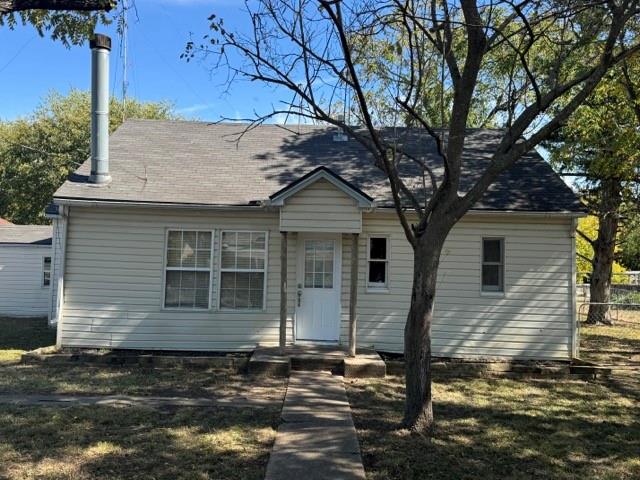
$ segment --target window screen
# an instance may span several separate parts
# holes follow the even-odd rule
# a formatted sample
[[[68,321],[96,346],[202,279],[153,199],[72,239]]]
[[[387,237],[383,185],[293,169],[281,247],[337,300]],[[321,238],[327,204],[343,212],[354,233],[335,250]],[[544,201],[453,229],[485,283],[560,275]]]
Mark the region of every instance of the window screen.
[[[369,237],[368,254],[368,286],[373,287],[386,287],[388,284],[388,237]]]
[[[504,239],[484,238],[482,248],[482,291],[491,292],[504,292]]]
[[[50,285],[51,277],[51,257],[49,256],[45,256],[47,257],[43,257],[43,270],[42,285],[44,286],[48,286]]]
[[[264,309],[264,300],[266,265],[266,232],[236,232],[224,231],[221,238],[220,308],[228,309]]]
[[[205,231],[170,230],[167,237],[167,243],[165,281],[165,298],[164,305],[168,308],[180,308],[203,309],[209,309],[211,264],[212,244],[212,232]]]

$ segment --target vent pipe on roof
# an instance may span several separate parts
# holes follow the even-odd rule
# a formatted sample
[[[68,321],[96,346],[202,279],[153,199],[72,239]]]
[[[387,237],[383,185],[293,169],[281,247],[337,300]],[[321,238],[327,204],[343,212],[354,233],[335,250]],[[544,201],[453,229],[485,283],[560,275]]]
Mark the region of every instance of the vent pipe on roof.
[[[109,55],[111,48],[111,38],[101,34],[95,34],[90,43],[92,53],[91,72],[91,107],[92,111],[91,126],[91,171],[89,181],[98,185],[107,184],[111,179],[109,172]]]

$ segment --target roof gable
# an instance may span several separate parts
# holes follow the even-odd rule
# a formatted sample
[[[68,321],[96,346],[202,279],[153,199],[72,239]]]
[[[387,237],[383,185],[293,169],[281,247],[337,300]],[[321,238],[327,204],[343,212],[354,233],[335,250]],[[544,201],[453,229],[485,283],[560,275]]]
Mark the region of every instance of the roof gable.
[[[0,226],[0,245],[51,245],[52,241],[52,226],[32,225],[12,225],[4,225]]]
[[[321,166],[294,181],[269,197],[269,204],[275,206],[283,206],[286,199],[291,197],[316,182],[323,179],[330,183],[355,201],[360,208],[371,208],[375,205],[373,199],[349,182],[328,168]]]

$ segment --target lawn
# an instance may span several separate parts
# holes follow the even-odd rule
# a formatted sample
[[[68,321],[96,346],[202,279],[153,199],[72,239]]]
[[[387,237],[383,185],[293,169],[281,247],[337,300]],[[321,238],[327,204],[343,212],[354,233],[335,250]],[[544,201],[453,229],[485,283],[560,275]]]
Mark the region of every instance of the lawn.
[[[285,382],[281,379],[256,379],[221,369],[207,368],[155,368],[107,366],[66,365],[20,364],[0,365],[0,393],[42,393],[98,395],[119,394],[142,396],[186,396],[190,397],[249,396],[270,399],[279,398],[284,394]]]
[[[0,411],[0,478],[16,480],[37,479],[57,480],[112,479],[263,479],[279,416],[279,409],[244,409],[186,408],[158,410],[137,407],[131,408],[99,407],[3,407]]]
[[[635,364],[640,366],[640,311],[620,312],[620,320],[612,325],[587,325],[583,323],[580,327],[581,344],[580,349],[580,357],[585,360],[596,362],[601,364],[626,365]]]
[[[562,479],[619,480],[640,478],[640,379],[628,376],[607,382],[591,383],[573,380],[455,379],[440,379],[434,383],[436,435],[430,440],[397,428],[402,418],[404,393],[403,378],[397,377],[375,380],[347,381],[347,389],[359,438],[368,480],[407,479],[461,480],[466,479]]]
[[[262,479],[276,432],[286,385],[284,380],[254,379],[225,370],[206,368],[158,368],[70,365],[22,365],[15,362],[24,350],[50,344],[45,329],[32,335],[14,334],[11,343],[3,337],[0,360],[0,394],[41,393],[102,395],[115,394],[220,398],[239,396],[271,401],[264,408],[250,407],[178,407],[153,409],[142,406],[126,407],[92,406],[19,406],[0,405],[0,478],[13,480],[158,479]]]
[[[15,362],[19,360],[21,355],[26,351],[55,344],[56,338],[56,334],[55,329],[50,328],[46,318],[39,317],[33,318],[0,317],[0,353],[0,364]]]
[[[279,420],[281,403],[286,384],[284,380],[258,380],[222,370],[209,369],[169,368],[152,370],[142,368],[28,365],[6,365],[0,365],[0,393],[46,393],[158,395],[217,398],[240,395],[272,401],[264,408],[239,407],[221,408],[162,408],[93,406],[21,407],[2,405],[0,409],[0,477],[14,480],[31,479],[262,479]]]

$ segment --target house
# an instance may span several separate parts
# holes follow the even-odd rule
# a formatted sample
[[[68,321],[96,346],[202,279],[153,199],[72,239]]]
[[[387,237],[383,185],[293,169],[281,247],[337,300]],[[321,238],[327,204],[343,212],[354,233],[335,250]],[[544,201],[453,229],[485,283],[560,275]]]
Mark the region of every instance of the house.
[[[289,343],[353,344],[401,353],[412,278],[412,251],[396,218],[386,180],[359,143],[331,127],[263,125],[245,132],[246,125],[171,121],[127,120],[109,139],[99,111],[104,87],[94,77],[94,115],[92,155],[55,194],[54,291],[51,316],[58,322],[58,344],[65,347],[226,351],[252,350],[258,345]],[[500,357],[568,360],[578,352],[575,318],[575,223],[584,212],[577,198],[538,154],[532,151],[501,177],[478,204],[454,227],[443,250],[433,329],[433,355],[455,357]],[[483,169],[501,136],[498,130],[472,130],[466,142],[463,189]],[[388,129],[386,133],[402,140],[406,150],[435,165],[438,160],[432,139],[418,130]],[[94,58],[109,53],[103,41],[92,42]],[[419,178],[409,166],[401,174]]]
[[[50,310],[51,295],[50,294],[52,248],[52,227],[36,225],[15,225],[9,223],[0,225],[0,316],[46,316]]]

